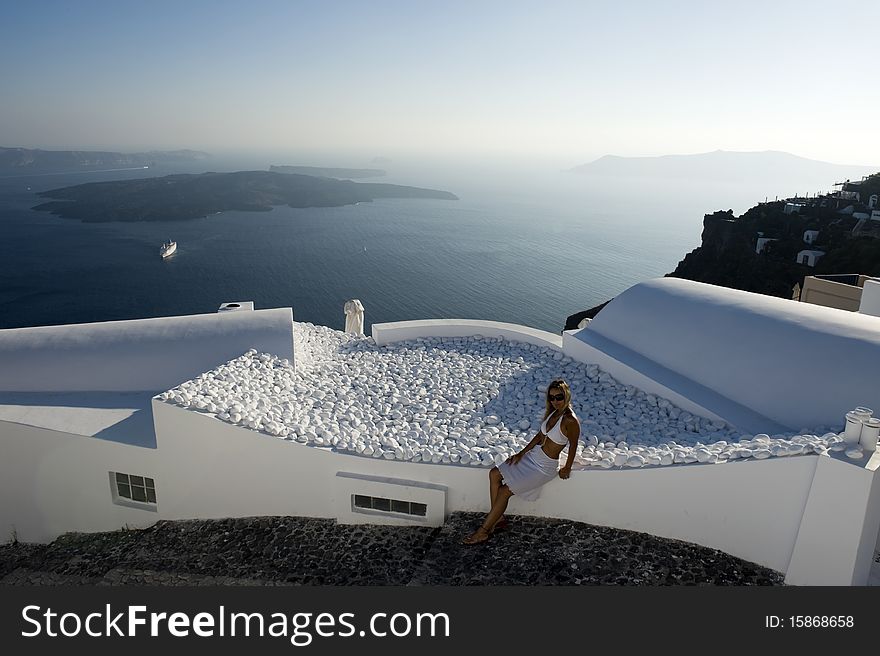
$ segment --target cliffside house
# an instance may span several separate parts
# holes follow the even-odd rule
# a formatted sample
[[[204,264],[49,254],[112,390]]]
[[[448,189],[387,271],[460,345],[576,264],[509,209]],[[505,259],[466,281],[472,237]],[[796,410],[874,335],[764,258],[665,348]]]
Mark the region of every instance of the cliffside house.
[[[776,241],[779,239],[773,238],[767,238],[760,236],[764,233],[759,233],[756,244],[756,248],[755,250],[756,254],[761,254],[764,250],[769,242]]]
[[[805,277],[798,299],[802,302],[855,312],[861,312],[865,314],[874,314],[868,311],[871,305],[870,296],[878,292],[876,284],[880,282],[880,278],[857,274],[826,274]],[[863,294],[867,284],[868,292],[865,296],[865,307],[863,307]]]
[[[811,267],[815,267],[819,259],[826,253],[818,250],[806,250],[806,249],[799,252],[796,257],[796,261],[801,264],[804,264]]]
[[[816,240],[818,238],[819,232],[818,230],[808,230],[804,232],[803,241],[808,244],[813,244]]]
[[[789,214],[798,213],[806,206],[804,203],[792,202],[786,202],[783,210],[785,214]]]
[[[841,199],[860,201],[860,186],[864,180],[854,181],[846,180],[846,181],[833,184],[836,187],[840,187],[840,190],[834,193]]]

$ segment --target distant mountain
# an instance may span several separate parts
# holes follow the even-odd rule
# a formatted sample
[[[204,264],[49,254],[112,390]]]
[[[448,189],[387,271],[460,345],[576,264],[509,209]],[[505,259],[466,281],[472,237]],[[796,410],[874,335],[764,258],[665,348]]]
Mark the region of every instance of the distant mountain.
[[[73,172],[83,170],[152,166],[158,163],[166,163],[204,160],[212,157],[207,153],[191,150],[159,151],[125,153],[106,151],[49,151],[37,149],[14,148],[0,147],[0,175],[57,172]]]
[[[574,173],[583,175],[643,178],[662,178],[740,182],[744,180],[759,180],[768,176],[807,180],[858,178],[877,170],[877,166],[839,165],[805,158],[779,151],[747,152],[719,151],[688,155],[670,155],[655,157],[625,157],[606,155],[592,162],[569,170]]]
[[[455,195],[444,191],[388,184],[360,183],[329,178],[261,171],[243,171],[228,173],[183,174],[141,179],[90,183],[46,191],[39,195],[55,200],[36,206],[34,210],[47,211],[62,217],[78,219],[85,222],[179,220],[204,217],[224,211],[270,211],[274,205],[288,205],[292,207],[331,207],[366,202],[379,198],[421,198],[457,200]]]
[[[330,168],[322,167],[298,166],[281,166],[271,165],[269,171],[286,174],[295,174],[344,179],[353,179],[373,177],[380,177],[386,175],[386,171],[379,169]]]

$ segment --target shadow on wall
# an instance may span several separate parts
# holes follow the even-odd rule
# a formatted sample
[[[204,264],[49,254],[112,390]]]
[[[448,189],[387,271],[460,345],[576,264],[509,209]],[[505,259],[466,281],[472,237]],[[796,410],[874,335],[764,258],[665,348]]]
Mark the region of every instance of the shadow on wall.
[[[0,420],[33,426],[61,432],[70,432],[84,436],[135,446],[155,449],[157,445],[153,425],[151,400],[155,392],[0,392]]]

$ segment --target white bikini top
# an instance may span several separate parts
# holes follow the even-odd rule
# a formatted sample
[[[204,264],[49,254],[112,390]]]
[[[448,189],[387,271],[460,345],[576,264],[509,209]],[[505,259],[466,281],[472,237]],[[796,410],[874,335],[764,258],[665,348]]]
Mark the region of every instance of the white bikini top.
[[[552,441],[557,444],[563,446],[567,445],[569,442],[568,438],[561,432],[561,425],[564,415],[558,419],[552,429],[548,433],[547,428],[547,424],[553,415],[551,413],[542,423],[541,428],[541,432]],[[573,410],[572,415],[574,416]]]

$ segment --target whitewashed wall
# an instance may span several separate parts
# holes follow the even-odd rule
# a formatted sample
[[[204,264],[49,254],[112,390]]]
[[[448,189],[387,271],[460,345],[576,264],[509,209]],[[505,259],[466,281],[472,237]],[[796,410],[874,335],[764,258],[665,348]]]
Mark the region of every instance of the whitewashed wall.
[[[280,515],[337,518],[342,500],[337,498],[337,472],[412,481],[446,490],[446,512],[488,510],[488,469],[460,466],[405,463],[340,454],[287,441],[221,422],[213,417],[153,401],[158,447],[154,450],[12,424],[0,424],[0,441],[5,456],[0,466],[0,539],[10,539],[14,530],[21,541],[48,541],[67,531],[98,531],[147,526],[159,519],[213,518]],[[633,470],[575,470],[569,480],[549,482],[537,503],[513,498],[509,510],[514,514],[562,518],[654,534],[712,547],[788,574],[787,580],[794,584],[861,585],[866,583],[880,521],[880,488],[875,473],[880,457],[863,467],[814,455],[723,464],[700,464]],[[154,477],[159,504],[155,512],[114,505],[108,478],[110,470]]]
[[[114,471],[152,477],[160,491],[163,485],[163,476],[156,450],[7,422],[0,422],[0,542],[7,542],[14,535],[22,542],[47,542],[68,531],[93,532],[114,530],[126,526],[137,528],[149,526],[160,518],[157,512],[120,506],[113,503],[109,472]],[[157,497],[159,510],[163,501],[161,491]]]
[[[880,317],[880,279],[869,279],[865,281],[860,301],[859,313],[876,317]]]
[[[562,336],[529,327],[508,323],[488,321],[459,319],[444,319],[440,320],[420,320],[372,324],[371,335],[379,346],[390,343],[411,340],[421,337],[462,337],[478,335],[495,338],[502,337],[508,340],[523,342],[559,350],[562,346]]]
[[[874,477],[860,466],[835,462],[833,467],[817,468],[818,455],[716,464],[696,464],[635,470],[575,470],[569,480],[549,482],[537,503],[512,498],[510,513],[568,519],[644,532],[705,545],[786,573],[794,553],[798,568],[793,582],[844,585],[865,583],[871,556],[861,548],[872,526],[845,524],[835,533],[814,530],[833,521],[843,506],[862,518],[880,512],[875,490],[866,490],[863,481]],[[169,519],[263,515],[335,517],[341,500],[335,499],[337,472],[415,481],[447,487],[447,511],[488,511],[488,469],[398,462],[340,454],[287,441],[221,422],[211,417],[154,400],[154,414],[162,463],[162,517]],[[813,485],[823,501],[813,509],[801,540],[798,535]]]
[[[448,487],[447,501],[452,509],[480,509],[484,503],[487,471],[475,468],[393,463],[382,459],[358,457],[288,441],[222,422],[209,415],[183,409],[154,399],[153,411],[158,447],[164,466],[162,495],[169,500],[162,507],[162,518],[179,519],[200,517],[209,518],[260,515],[292,515],[335,518],[337,506],[334,495],[337,488],[335,478],[338,471],[419,481]]]
[[[252,348],[293,360],[292,310],[288,307],[250,312],[229,312],[123,321],[0,330],[0,391],[156,391],[168,389],[238,356]]]
[[[875,454],[865,467],[857,467],[849,463],[827,458],[819,458],[815,477],[811,486],[786,579],[787,583],[805,585],[866,585],[870,574],[880,522],[880,478],[876,474],[880,459]]]
[[[880,389],[875,368],[866,364],[880,361],[880,317],[876,317],[673,278],[662,278],[635,285],[611,301],[584,330],[592,331],[684,377],[793,430],[822,425],[842,425],[845,412],[859,405],[880,410]]]

